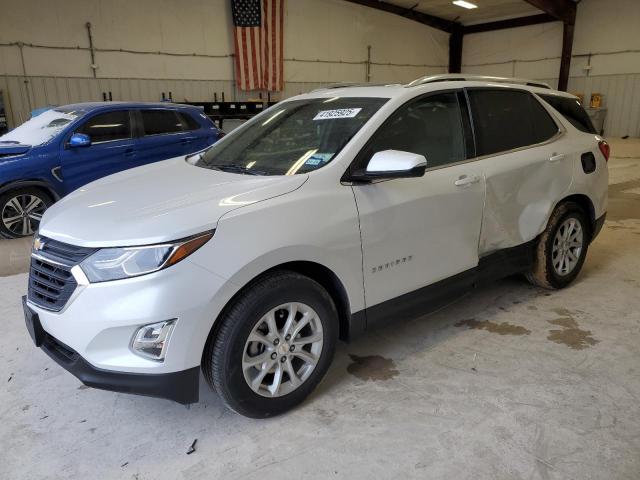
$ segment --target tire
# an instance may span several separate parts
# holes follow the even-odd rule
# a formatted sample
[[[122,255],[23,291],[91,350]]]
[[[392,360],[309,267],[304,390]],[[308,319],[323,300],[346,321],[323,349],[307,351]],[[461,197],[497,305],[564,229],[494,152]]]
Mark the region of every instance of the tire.
[[[534,260],[532,270],[526,274],[528,281],[535,285],[548,289],[561,289],[573,282],[579,273],[585,260],[592,233],[587,215],[579,205],[573,202],[566,202],[557,206],[550,218],[546,228],[540,236],[534,252]],[[581,233],[581,239],[578,243],[575,233],[578,229],[577,224]],[[562,238],[565,233],[570,234],[564,245]],[[563,252],[568,263],[562,262]],[[577,249],[577,243],[581,245],[578,253]],[[570,225],[574,225],[573,230]],[[575,241],[570,241],[571,237]]]
[[[220,396],[229,408],[242,415],[253,418],[265,418],[286,412],[301,403],[318,385],[326,373],[332,361],[338,334],[338,316],[334,302],[324,288],[312,279],[297,273],[283,270],[267,274],[251,283],[219,318],[220,328],[209,339],[203,355],[202,369],[207,382]],[[289,323],[288,333],[294,333],[293,338],[287,337],[287,321],[294,317],[297,323]],[[295,325],[305,325],[297,334]],[[247,366],[257,361],[265,361],[255,366]],[[314,338],[315,343],[303,343]],[[310,359],[316,359],[314,367]]]
[[[53,203],[52,197],[42,190],[34,187],[27,187],[8,191],[0,195],[0,236],[7,238],[18,238],[31,235],[38,229],[41,217],[45,210],[50,207]]]

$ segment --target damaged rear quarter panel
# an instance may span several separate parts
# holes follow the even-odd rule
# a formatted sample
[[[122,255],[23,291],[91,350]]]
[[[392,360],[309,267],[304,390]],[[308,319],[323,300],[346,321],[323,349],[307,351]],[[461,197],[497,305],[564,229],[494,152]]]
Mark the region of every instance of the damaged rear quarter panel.
[[[479,252],[481,256],[496,250],[522,244],[535,238],[544,228],[550,214],[556,203],[571,191],[573,180],[573,165],[577,157],[573,153],[566,135],[561,135],[556,140],[549,143],[504,154],[485,159],[486,192],[483,223],[479,243]],[[550,157],[562,153],[566,154],[563,159],[553,162],[549,161]]]

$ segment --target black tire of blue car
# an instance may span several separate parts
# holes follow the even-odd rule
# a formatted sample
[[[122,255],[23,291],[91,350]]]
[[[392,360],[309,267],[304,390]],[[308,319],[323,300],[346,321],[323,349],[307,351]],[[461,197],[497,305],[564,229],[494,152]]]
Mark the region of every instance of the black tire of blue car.
[[[534,252],[533,268],[525,275],[528,281],[537,286],[548,289],[561,289],[572,283],[580,272],[585,260],[592,234],[587,215],[582,207],[574,202],[568,201],[557,206],[551,215],[546,228],[540,236]],[[578,255],[574,255],[575,261],[570,271],[564,274],[559,274],[553,263],[557,263],[558,248],[554,249],[554,245],[559,231],[568,222],[579,226],[582,233],[581,247]],[[562,231],[559,236],[562,237]]]
[[[38,228],[41,217],[45,210],[53,204],[53,200],[51,196],[41,189],[34,187],[25,187],[6,191],[0,195],[0,237],[9,238],[18,238],[32,235]]]
[[[322,286],[310,278],[291,271],[281,270],[268,273],[255,280],[242,290],[218,318],[219,328],[214,328],[203,354],[202,369],[207,382],[219,395],[229,408],[242,415],[253,418],[266,418],[286,412],[304,401],[322,380],[332,362],[338,335],[338,315],[334,302]],[[322,347],[317,362],[308,377],[296,388],[284,395],[275,397],[260,395],[250,387],[243,368],[249,337],[267,313],[280,306],[291,302],[298,302],[312,309],[321,323]],[[274,357],[281,354],[273,352]]]

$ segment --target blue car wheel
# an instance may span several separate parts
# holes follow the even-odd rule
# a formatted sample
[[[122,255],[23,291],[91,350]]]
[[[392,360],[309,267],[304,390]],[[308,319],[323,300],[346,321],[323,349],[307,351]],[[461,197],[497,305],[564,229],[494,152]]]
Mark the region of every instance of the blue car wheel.
[[[44,211],[53,203],[51,197],[38,188],[23,188],[6,192],[0,196],[0,234],[5,237],[12,238],[25,237],[33,234],[37,230]]]

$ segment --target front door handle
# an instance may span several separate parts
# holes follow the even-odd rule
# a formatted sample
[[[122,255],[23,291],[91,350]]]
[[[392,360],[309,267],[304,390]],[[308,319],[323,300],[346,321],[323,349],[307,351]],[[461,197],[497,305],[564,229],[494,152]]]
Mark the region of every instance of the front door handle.
[[[131,157],[135,156],[135,150],[132,148],[130,148],[125,150],[124,155],[126,157]]]
[[[550,162],[554,162],[559,161],[565,158],[565,154],[558,154],[554,153],[549,159]]]
[[[454,183],[454,185],[460,187],[468,186],[474,184],[478,183],[480,181],[480,177],[478,176],[473,176],[461,175]]]

